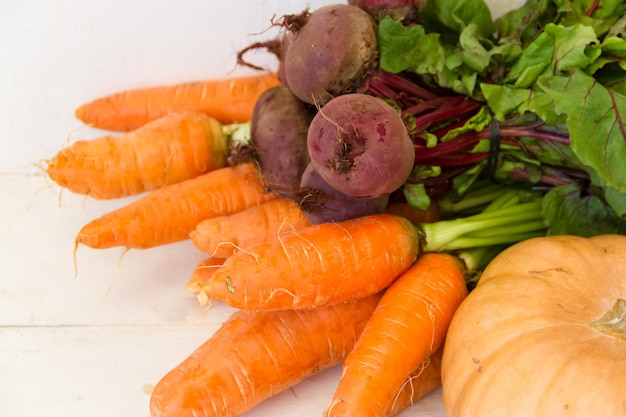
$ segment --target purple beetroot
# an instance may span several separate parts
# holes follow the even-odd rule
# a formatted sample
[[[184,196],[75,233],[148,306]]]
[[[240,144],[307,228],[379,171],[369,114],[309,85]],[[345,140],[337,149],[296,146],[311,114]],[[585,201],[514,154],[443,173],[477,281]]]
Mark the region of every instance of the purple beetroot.
[[[319,106],[323,105],[333,97],[353,91],[362,84],[368,72],[378,65],[377,31],[376,22],[366,11],[358,7],[346,4],[334,4],[321,7],[302,17],[292,29],[293,35],[289,40],[281,65],[284,65],[285,82],[292,90],[295,95],[305,102]]]
[[[280,85],[271,88],[262,93],[255,105],[251,120],[251,133],[250,146],[255,156],[267,188],[277,195],[289,198],[299,191],[300,178],[309,161],[308,151],[306,143],[309,124],[315,113],[315,108],[301,101],[286,86]]]
[[[418,14],[418,6],[415,0],[348,0],[348,4],[362,8],[372,15],[376,21],[379,21],[386,16],[389,16],[395,20],[400,21],[410,21],[415,19]]]
[[[301,194],[298,202],[308,221],[312,224],[316,224],[328,222],[338,222],[369,214],[375,214],[384,212],[387,206],[389,199],[388,195],[372,198],[366,198],[352,197],[339,192],[328,184],[315,169],[314,165],[309,164],[302,175],[301,182]]]
[[[307,138],[307,147],[311,162],[326,182],[339,191],[353,197],[376,197],[387,195],[401,187],[410,175],[414,164],[414,147],[402,118],[397,110],[383,100],[366,94],[353,93],[338,96],[321,108],[310,123]]]

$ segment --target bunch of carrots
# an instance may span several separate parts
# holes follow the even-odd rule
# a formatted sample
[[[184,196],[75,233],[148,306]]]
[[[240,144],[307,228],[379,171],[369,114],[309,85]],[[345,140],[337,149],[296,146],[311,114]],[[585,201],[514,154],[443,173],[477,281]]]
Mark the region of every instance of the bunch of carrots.
[[[74,143],[44,163],[48,176],[64,188],[102,200],[144,193],[140,198],[85,225],[76,235],[76,244],[98,249],[117,247],[145,249],[188,239],[207,256],[190,274],[186,287],[201,303],[224,302],[237,310],[213,336],[157,382],[150,400],[151,416],[236,416],[315,373],[343,362],[343,374],[323,416],[392,416],[440,386],[440,364],[444,338],[452,316],[467,293],[464,264],[455,256],[441,252],[424,252],[416,223],[436,221],[436,209],[421,212],[390,203],[387,213],[365,216],[337,223],[309,224],[297,203],[268,192],[255,163],[230,161],[233,126],[248,123],[256,100],[263,91],[279,83],[276,74],[262,73],[251,76],[129,91],[96,100],[80,107],[75,115],[89,126],[122,133]]]

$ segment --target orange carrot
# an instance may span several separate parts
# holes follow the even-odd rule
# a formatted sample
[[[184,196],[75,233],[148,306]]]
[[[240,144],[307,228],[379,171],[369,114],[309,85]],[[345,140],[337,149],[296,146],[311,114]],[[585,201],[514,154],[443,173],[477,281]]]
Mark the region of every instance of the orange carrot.
[[[198,297],[201,304],[206,304],[207,300],[203,299],[204,293],[202,293],[201,288],[202,284],[207,282],[211,277],[217,268],[219,266],[223,265],[225,261],[225,258],[209,257],[200,262],[195,268],[190,279],[186,282],[185,286],[186,290],[194,294]]]
[[[441,385],[441,364],[443,352],[443,345],[426,358],[420,365],[402,384],[401,388],[394,396],[390,405],[380,417],[390,417],[398,413],[407,407],[412,405],[422,398],[433,391]]]
[[[81,229],[76,238],[76,244],[83,244],[93,248],[107,248],[117,246],[132,248],[148,248],[188,239],[190,233],[199,222],[207,218],[234,213],[277,197],[273,194],[265,192],[257,168],[249,162],[231,167],[224,167],[185,181],[158,189],[131,203],[90,222]]]
[[[393,403],[395,395],[409,375],[421,366],[424,360],[441,346],[453,315],[467,293],[462,263],[454,256],[442,253],[427,253],[420,256],[415,264],[390,285],[386,291],[353,350],[344,361],[342,376],[328,408],[324,413],[325,417],[351,416],[366,417],[380,417]]]
[[[220,123],[202,113],[181,112],[164,116],[122,136],[105,136],[90,140],[77,141],[73,145],[58,152],[55,157],[47,161],[47,172],[51,179],[75,193],[86,194],[98,199],[119,198],[157,189],[169,184],[180,182],[226,165],[226,159],[228,151],[228,141]]]
[[[181,111],[191,111],[205,113],[223,124],[242,123],[250,120],[255,103],[262,92],[280,83],[275,73],[263,73],[258,75],[184,83],[167,86],[160,86],[148,88],[142,88],[121,92],[94,100],[79,107],[75,112],[76,117],[85,123],[101,129],[113,131],[128,131],[136,129],[152,120],[159,118],[169,113]]]
[[[210,218],[200,222],[190,234],[193,243],[200,250],[212,256],[225,258],[229,256],[238,248],[249,248],[257,244],[275,239],[281,233],[288,233],[310,225],[304,214],[297,203],[292,200],[283,198],[278,198],[231,215]]]
[[[279,239],[236,252],[227,259],[223,266],[217,269],[209,281],[201,286],[207,300],[218,299],[236,308],[255,309],[303,309],[363,297],[382,290],[413,264],[419,249],[418,232],[409,221],[396,215],[376,214],[336,223],[322,223],[281,235]]]
[[[306,310],[265,311],[261,312],[238,310],[229,318],[213,336],[158,382],[151,395],[150,407],[151,417],[234,417],[249,410],[259,403],[300,382],[306,378],[343,360],[352,348],[380,298],[376,294],[356,301]]]

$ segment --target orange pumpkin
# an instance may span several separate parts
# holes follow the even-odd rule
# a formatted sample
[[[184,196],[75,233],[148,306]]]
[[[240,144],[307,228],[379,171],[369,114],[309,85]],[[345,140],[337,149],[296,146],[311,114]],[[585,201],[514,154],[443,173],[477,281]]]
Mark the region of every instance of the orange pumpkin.
[[[606,235],[589,238],[570,236],[554,236],[531,239],[512,246],[496,257],[483,273],[476,287],[459,307],[448,330],[442,362],[442,389],[445,408],[449,417],[474,416],[547,416],[626,416],[626,235]]]

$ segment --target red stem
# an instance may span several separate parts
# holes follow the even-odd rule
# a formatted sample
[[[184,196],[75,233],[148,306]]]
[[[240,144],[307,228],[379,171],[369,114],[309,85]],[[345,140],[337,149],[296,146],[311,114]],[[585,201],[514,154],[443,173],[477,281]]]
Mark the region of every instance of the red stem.
[[[414,144],[415,156],[415,164],[434,165],[452,164],[457,165],[459,161],[465,158],[472,159],[467,157],[467,153],[476,146],[480,140],[489,138],[490,133],[488,128],[478,132],[467,132],[447,141],[439,143],[433,147],[429,147],[419,144]],[[526,127],[506,127],[500,129],[500,136],[504,138],[509,137],[532,137],[544,140],[568,144],[569,138],[550,132],[524,128]],[[505,141],[509,145],[517,145],[516,141]],[[460,159],[453,159],[460,153],[462,153]],[[484,159],[476,156],[476,162]],[[474,153],[468,155],[476,155],[481,153]]]
[[[599,5],[599,1],[601,0],[594,0],[593,4],[590,7],[587,11],[586,14],[586,16],[591,17]]]
[[[450,98],[442,105],[434,111],[416,118],[415,117],[414,123],[415,125],[410,134],[416,134],[430,126],[436,125],[440,123],[457,119],[477,110],[483,105],[483,103],[469,99],[462,95]]]
[[[399,75],[383,71],[372,72],[367,80],[365,87],[374,89],[379,88],[380,84],[382,84],[394,90],[401,92],[405,95],[423,100],[430,100],[438,97],[437,94],[410,81]]]

